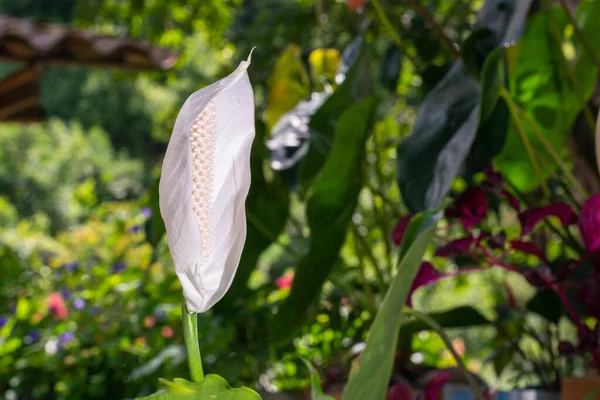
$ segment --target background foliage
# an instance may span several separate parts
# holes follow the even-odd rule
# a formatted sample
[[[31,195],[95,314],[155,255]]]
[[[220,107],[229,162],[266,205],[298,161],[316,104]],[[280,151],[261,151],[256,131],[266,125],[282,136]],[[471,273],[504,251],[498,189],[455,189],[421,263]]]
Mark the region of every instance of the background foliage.
[[[199,320],[201,347],[206,370],[236,385],[243,384],[265,391],[303,391],[310,375],[298,355],[317,365],[327,390],[335,392],[348,380],[350,362],[362,347],[396,273],[399,259],[397,222],[409,213],[434,208],[449,208],[467,185],[484,183],[482,171],[492,163],[504,174],[507,188],[529,207],[563,199],[576,206],[600,188],[591,138],[596,114],[597,55],[590,54],[584,43],[597,43],[600,30],[592,16],[600,14],[600,0],[571,2],[576,28],[560,3],[534,0],[324,1],[319,0],[231,1],[0,0],[0,14],[40,19],[149,41],[181,52],[177,67],[163,73],[138,73],[76,68],[51,68],[43,79],[43,101],[50,120],[37,126],[3,125],[0,131],[0,393],[11,399],[65,399],[130,398],[155,392],[157,377],[186,376],[179,311],[180,287],[172,269],[157,207],[156,184],[161,160],[179,107],[188,95],[227,73],[257,45],[250,72],[257,103],[257,134],[252,153],[252,185],[248,199],[248,238],[236,279],[224,300]],[[472,275],[458,272],[478,260],[436,255],[431,245],[424,256],[451,277],[415,292],[412,304],[444,326],[469,367],[495,385],[504,388],[544,383],[531,372],[532,360],[519,361],[517,352],[493,353],[508,341],[501,330],[517,326],[507,304],[514,302],[529,325],[546,328],[539,312],[522,311],[537,291],[523,276],[492,268]],[[440,338],[411,318],[400,329],[394,371],[414,383],[429,370],[456,366]],[[518,236],[518,214],[492,195],[489,213],[481,230]],[[545,231],[534,237],[551,257],[573,257],[574,249],[560,250],[555,233]],[[446,217],[432,234],[437,247],[462,235],[459,225]],[[564,337],[576,337],[574,325],[560,313],[554,322]],[[545,357],[542,344],[523,338],[531,359]],[[289,170],[277,170],[275,153],[290,158],[300,155]],[[293,132],[292,144],[281,145],[276,132]],[[516,254],[518,265],[535,266],[537,260]],[[16,66],[1,64],[0,77]],[[566,231],[581,248],[577,231]],[[521,130],[514,115],[528,121]]]

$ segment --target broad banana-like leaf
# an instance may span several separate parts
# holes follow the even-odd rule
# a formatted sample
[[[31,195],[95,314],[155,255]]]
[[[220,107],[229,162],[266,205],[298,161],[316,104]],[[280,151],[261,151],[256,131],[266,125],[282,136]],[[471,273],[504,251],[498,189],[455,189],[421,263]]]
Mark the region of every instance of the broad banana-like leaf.
[[[247,61],[243,61],[232,74],[192,94],[187,100],[178,114],[163,163],[159,191],[160,212],[165,222],[169,248],[177,275],[182,285],[188,312],[203,312],[209,309],[225,294],[233,279],[239,263],[246,236],[245,202],[250,185],[250,150],[255,135],[253,91],[246,71],[250,63],[250,55]]]

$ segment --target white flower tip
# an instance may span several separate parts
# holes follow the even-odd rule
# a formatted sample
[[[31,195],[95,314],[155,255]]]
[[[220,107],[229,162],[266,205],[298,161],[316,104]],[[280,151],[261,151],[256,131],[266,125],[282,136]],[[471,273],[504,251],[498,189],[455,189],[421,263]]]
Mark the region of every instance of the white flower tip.
[[[250,51],[249,55],[247,59],[247,61],[250,65],[251,62],[251,59],[253,51],[258,47],[256,46],[254,46]]]
[[[254,46],[250,51],[250,52],[246,61],[242,61],[236,71],[237,72],[245,72],[251,63],[251,60],[252,54],[254,50],[257,46]]]

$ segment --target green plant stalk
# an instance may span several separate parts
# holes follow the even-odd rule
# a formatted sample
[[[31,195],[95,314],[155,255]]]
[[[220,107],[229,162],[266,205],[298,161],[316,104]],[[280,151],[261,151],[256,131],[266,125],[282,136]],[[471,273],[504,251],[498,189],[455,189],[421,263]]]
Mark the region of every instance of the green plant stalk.
[[[416,70],[419,70],[419,64],[415,58],[408,52],[406,47],[400,37],[398,33],[394,28],[378,0],[371,0],[371,4],[372,4],[377,16],[381,23],[389,32],[399,49],[403,51],[403,55],[409,59],[413,65]]]
[[[517,109],[515,107],[516,105],[511,96],[506,89],[502,87],[499,90],[499,95],[506,101],[518,132],[520,136],[529,158],[538,178],[540,184],[546,196],[549,196],[550,193],[542,174],[541,170],[534,153],[521,120],[520,120]]]
[[[405,312],[420,320],[420,321],[429,326],[439,335],[447,348],[451,353],[465,377],[474,394],[476,399],[481,400],[485,400],[485,397],[480,387],[473,376],[468,370],[460,356],[456,351],[447,335],[445,333],[441,325],[431,318],[424,314],[411,308],[405,308]]]
[[[358,243],[362,246],[364,253],[373,265],[380,288],[384,293],[388,285],[382,271],[379,266],[376,259],[371,250],[371,248],[365,239],[365,237],[360,234],[356,225],[352,222],[351,224],[355,239]]]
[[[596,125],[595,124],[594,119],[586,100],[580,84],[564,55],[561,45],[561,39],[559,29],[549,9],[545,8],[551,25],[554,38],[557,44],[558,49],[557,53],[563,68],[566,72],[569,79],[578,98],[581,103],[586,121],[593,133]]]
[[[197,323],[197,313],[189,313],[186,307],[185,300],[183,297],[182,302],[182,311],[183,331],[189,369],[191,378],[193,382],[203,382],[204,376],[199,345]]]
[[[546,138],[538,124],[521,108],[515,103],[515,107],[523,118],[530,126],[542,144],[543,144],[547,151],[575,188],[584,198],[587,198],[588,194],[581,184],[565,164],[554,147]]]
[[[369,300],[369,302],[376,310],[376,305],[372,290],[370,285],[367,279],[365,272],[366,267],[361,253],[357,246],[356,250],[358,254],[359,262],[358,269],[360,278],[362,282],[361,283],[363,287],[365,294]],[[356,236],[360,234],[356,231],[358,230],[353,230],[354,240],[357,241],[358,239]]]
[[[592,47],[579,27],[575,19],[571,13],[565,1],[566,0],[559,0],[561,5],[564,10],[567,17],[574,30],[575,33],[589,57],[593,60],[596,65],[600,65],[600,60],[594,51]]]
[[[393,273],[392,249],[390,243],[391,233],[387,228],[390,220],[393,220],[387,211],[385,203],[382,199],[381,214],[377,210],[375,198],[375,193],[371,190],[371,200],[374,214],[379,224],[383,235],[383,239],[386,250],[386,257],[388,265],[388,272],[391,277]],[[385,180],[383,176],[379,161],[383,159],[381,150],[378,143],[376,132],[375,129],[372,135],[374,153],[377,157],[376,161],[374,165],[375,175],[377,179],[377,186],[381,188],[385,188]]]

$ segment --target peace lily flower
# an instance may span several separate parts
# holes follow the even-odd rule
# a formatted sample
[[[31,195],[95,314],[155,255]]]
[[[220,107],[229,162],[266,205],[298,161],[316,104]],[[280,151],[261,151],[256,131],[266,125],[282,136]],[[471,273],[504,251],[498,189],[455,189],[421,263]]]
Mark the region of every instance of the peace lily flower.
[[[160,209],[166,228],[169,248],[176,272],[181,283],[188,312],[203,312],[211,308],[225,294],[233,279],[239,263],[246,236],[245,200],[250,186],[250,152],[255,133],[253,92],[247,73],[251,55],[232,74],[192,94],[186,101],[177,117],[163,163],[159,189]]]

